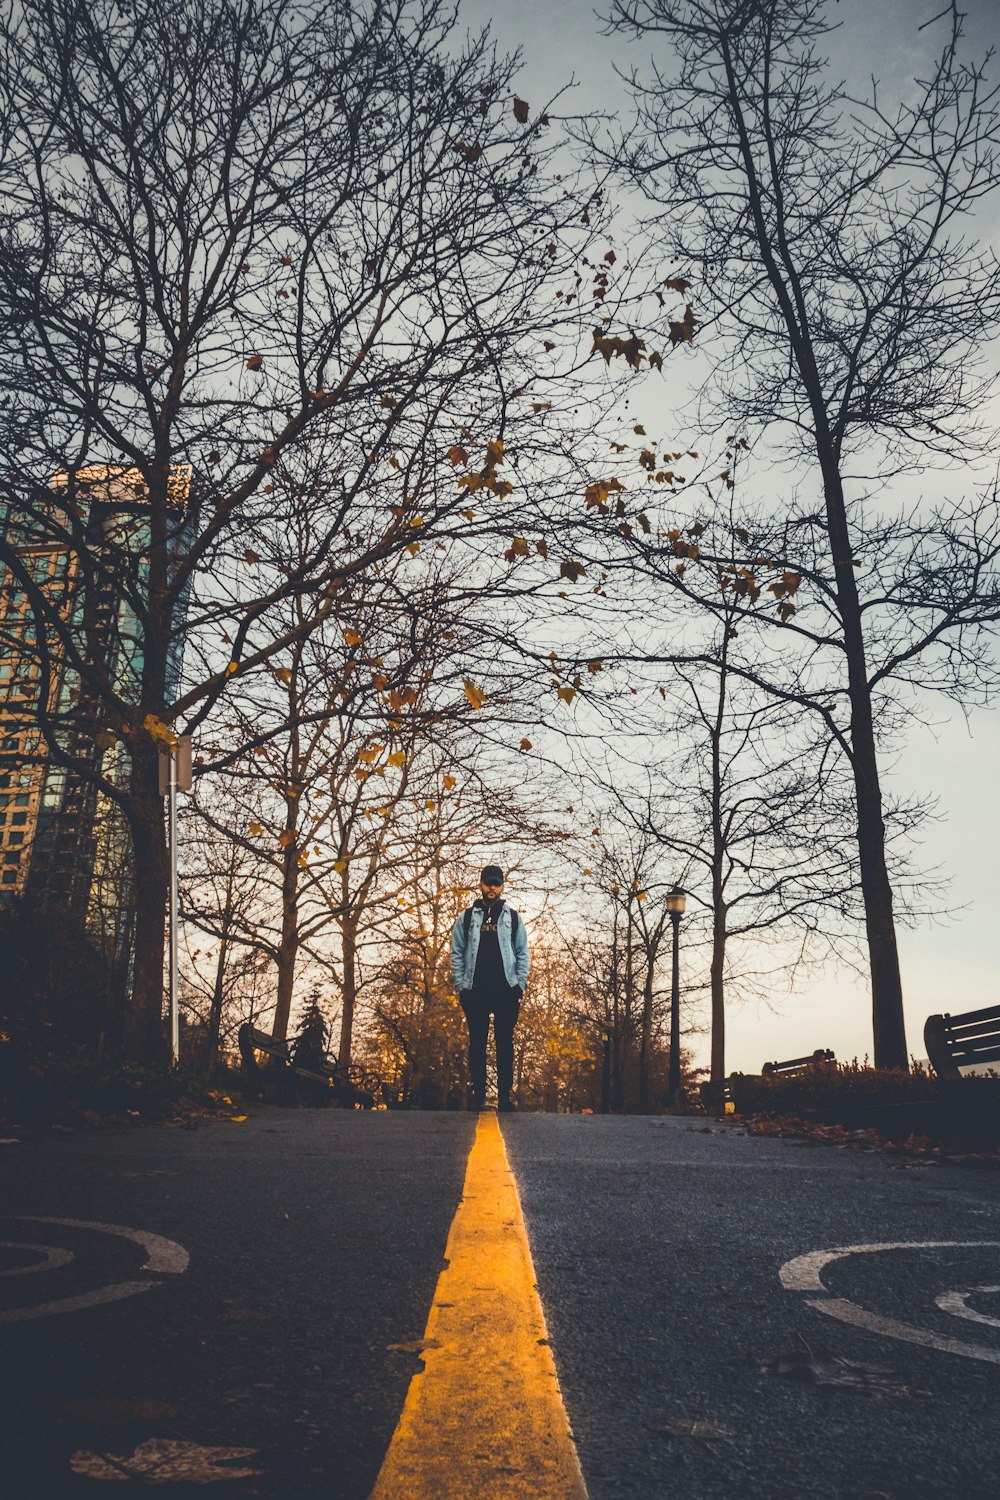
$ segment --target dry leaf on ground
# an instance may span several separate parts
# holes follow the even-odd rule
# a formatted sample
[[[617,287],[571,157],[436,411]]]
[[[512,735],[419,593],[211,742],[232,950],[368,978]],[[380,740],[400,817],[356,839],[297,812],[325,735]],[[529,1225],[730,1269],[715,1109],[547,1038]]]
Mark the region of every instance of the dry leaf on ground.
[[[762,1361],[758,1365],[759,1373],[791,1377],[815,1385],[833,1385],[862,1390],[870,1394],[914,1397],[930,1394],[899,1379],[891,1369],[849,1360],[825,1348],[810,1350],[807,1345],[806,1350],[785,1352]]]
[[[133,1478],[141,1478],[150,1484],[177,1482],[200,1484],[254,1477],[262,1474],[264,1470],[248,1467],[221,1467],[256,1456],[257,1449],[242,1447],[204,1446],[185,1440],[152,1438],[140,1444],[131,1455],[106,1454],[80,1450],[69,1461],[73,1472],[97,1479],[126,1481]]]

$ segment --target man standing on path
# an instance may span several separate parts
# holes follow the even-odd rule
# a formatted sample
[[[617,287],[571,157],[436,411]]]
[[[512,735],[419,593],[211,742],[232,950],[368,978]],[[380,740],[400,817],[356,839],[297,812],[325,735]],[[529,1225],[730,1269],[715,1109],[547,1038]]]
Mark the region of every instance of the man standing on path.
[[[501,867],[490,865],[481,870],[481,899],[458,917],[452,934],[451,951],[452,974],[469,1030],[469,1066],[472,1088],[470,1110],[481,1111],[485,1106],[486,1084],[486,1053],[490,1014],[494,1018],[499,1112],[512,1112],[515,1108],[510,1096],[513,1080],[513,1035],[529,970],[528,942],[524,922],[503,900],[504,875]]]

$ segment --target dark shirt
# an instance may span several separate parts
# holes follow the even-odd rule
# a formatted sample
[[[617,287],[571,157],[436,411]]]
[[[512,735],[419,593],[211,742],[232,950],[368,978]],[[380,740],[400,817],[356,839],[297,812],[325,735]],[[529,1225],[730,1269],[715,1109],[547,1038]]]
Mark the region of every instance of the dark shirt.
[[[491,903],[482,898],[473,905],[483,912],[483,916],[473,984],[476,990],[491,994],[506,993],[509,989],[499,945],[497,923],[505,903],[502,898]]]

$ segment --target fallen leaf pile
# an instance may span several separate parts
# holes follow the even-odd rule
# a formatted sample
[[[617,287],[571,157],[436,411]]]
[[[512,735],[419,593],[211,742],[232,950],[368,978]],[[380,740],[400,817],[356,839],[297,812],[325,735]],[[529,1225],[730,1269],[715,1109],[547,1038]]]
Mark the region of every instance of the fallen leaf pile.
[[[793,1115],[754,1115],[740,1122],[750,1135],[794,1138],[820,1145],[831,1145],[840,1149],[880,1155],[892,1166],[953,1164],[1000,1167],[1000,1150],[970,1151],[943,1145],[926,1136],[912,1135],[902,1142],[890,1140],[872,1128],[850,1128],[836,1124],[823,1124]]]

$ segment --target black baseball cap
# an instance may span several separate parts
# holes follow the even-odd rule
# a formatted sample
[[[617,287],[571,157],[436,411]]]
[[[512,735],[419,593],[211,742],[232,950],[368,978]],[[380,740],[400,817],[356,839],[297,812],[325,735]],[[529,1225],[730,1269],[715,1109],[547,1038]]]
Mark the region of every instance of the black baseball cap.
[[[504,872],[498,865],[489,865],[483,868],[481,875],[481,884],[504,884]]]

